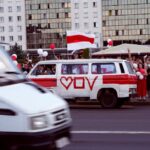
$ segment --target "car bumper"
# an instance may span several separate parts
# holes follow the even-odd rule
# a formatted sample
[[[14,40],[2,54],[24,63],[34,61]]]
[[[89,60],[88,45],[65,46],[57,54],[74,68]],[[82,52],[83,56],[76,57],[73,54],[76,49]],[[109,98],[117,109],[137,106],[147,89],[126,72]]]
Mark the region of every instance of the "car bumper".
[[[51,130],[43,132],[33,133],[0,133],[0,145],[15,146],[19,147],[17,148],[23,148],[21,147],[28,149],[28,148],[39,149],[48,148],[52,148],[56,146],[56,147],[60,148],[66,145],[67,145],[71,138],[70,131],[70,126],[67,126],[63,128],[62,127],[56,130]],[[66,142],[67,143],[62,143],[62,145],[61,146],[59,142],[57,145],[57,141],[59,141],[64,138],[69,141],[66,141],[62,140],[62,142]]]

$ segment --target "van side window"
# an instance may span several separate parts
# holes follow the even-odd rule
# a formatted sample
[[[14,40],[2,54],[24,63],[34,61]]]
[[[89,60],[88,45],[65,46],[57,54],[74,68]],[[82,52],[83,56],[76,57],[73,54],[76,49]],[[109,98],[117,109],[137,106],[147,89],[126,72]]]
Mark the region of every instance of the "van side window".
[[[61,73],[64,74],[88,74],[88,64],[63,64],[61,69]]]
[[[123,67],[122,63],[119,63],[119,68],[120,66],[121,73],[125,73],[124,67]]]
[[[129,62],[125,62],[127,66],[129,73],[130,74],[135,74],[133,67]]]
[[[111,74],[116,73],[116,69],[114,64],[112,63],[93,63],[92,66],[92,71],[91,69],[92,73],[93,74]]]
[[[39,65],[35,68],[31,74],[32,75],[55,75],[56,73],[56,64],[42,64],[44,65]]]

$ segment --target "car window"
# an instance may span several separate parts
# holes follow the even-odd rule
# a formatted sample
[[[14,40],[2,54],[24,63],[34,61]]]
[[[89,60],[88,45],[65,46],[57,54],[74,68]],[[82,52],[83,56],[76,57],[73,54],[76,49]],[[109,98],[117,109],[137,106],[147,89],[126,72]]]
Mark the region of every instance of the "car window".
[[[92,66],[92,71],[91,69],[92,74],[111,74],[116,73],[116,68],[114,63],[93,63]]]
[[[129,73],[130,74],[135,74],[134,70],[132,66],[129,62],[125,62],[127,66]]]
[[[43,64],[41,65],[37,65],[37,67],[32,71],[31,75],[55,75],[56,73],[56,64],[45,64],[47,65]]]
[[[88,72],[88,64],[62,64],[61,71],[62,74],[87,74]]]

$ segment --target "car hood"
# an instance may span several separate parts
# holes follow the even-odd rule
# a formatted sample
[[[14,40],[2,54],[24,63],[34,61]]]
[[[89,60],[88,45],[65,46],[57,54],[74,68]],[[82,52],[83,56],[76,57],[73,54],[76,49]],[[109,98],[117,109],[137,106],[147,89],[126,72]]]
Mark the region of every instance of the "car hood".
[[[48,91],[40,87],[35,84],[30,82],[30,84],[26,83],[13,84],[8,86],[4,86],[0,87],[0,100],[1,100],[10,105],[16,108],[17,108],[24,113],[29,114],[34,114],[41,113],[52,110],[56,110],[60,108],[63,108],[67,106],[67,104],[64,100]],[[44,91],[40,90],[42,89],[46,91]]]

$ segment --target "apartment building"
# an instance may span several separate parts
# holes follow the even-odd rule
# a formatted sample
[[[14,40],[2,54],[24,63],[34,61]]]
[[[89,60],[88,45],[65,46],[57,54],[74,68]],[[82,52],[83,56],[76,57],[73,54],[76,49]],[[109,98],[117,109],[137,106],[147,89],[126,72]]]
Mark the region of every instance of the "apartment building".
[[[49,48],[50,43],[54,43],[57,48],[67,47],[66,46],[66,31],[71,29],[71,7],[70,0],[25,0],[26,23],[27,31],[27,47],[28,49]]]
[[[0,0],[0,43],[8,43],[6,44],[12,46],[16,43],[23,49],[21,50],[26,50],[26,34],[25,17],[25,5],[24,0]]]
[[[150,45],[150,0],[102,0],[102,12],[103,10],[102,19],[103,32],[104,44],[106,47],[107,43],[107,39],[111,38],[113,41],[115,46],[116,45],[121,44],[121,43],[146,44]]]
[[[101,0],[71,0],[71,6],[72,26],[72,30],[78,31],[86,33],[94,34],[95,36],[95,44],[98,46],[96,47],[101,47],[103,46],[102,31],[102,9]]]

